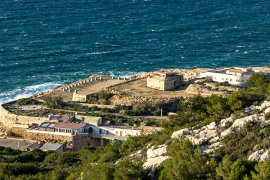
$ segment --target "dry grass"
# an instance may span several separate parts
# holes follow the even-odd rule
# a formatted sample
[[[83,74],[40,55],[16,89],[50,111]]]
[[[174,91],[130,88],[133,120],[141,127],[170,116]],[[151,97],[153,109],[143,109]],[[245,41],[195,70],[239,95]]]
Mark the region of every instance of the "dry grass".
[[[145,78],[146,79],[141,79],[127,83],[115,86],[112,89],[123,93],[127,95],[133,96],[152,97],[165,98],[172,97],[176,97],[183,96],[188,97],[192,96],[192,95],[185,92],[185,90],[166,91],[156,90],[158,89],[152,89],[148,87],[147,86],[147,79]]]

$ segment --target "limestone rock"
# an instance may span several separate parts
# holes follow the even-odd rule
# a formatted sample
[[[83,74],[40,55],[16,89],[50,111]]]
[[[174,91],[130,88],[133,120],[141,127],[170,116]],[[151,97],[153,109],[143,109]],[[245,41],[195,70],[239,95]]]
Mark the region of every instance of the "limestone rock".
[[[213,130],[217,129],[217,126],[215,122],[210,123],[207,127],[208,129]]]
[[[228,129],[226,130],[220,133],[222,134],[221,135],[220,134],[221,138],[223,138],[228,135],[232,133],[230,129]]]
[[[143,165],[143,166],[145,169],[149,169],[151,171],[149,172],[154,172],[157,167],[165,160],[169,158],[169,156],[158,156],[160,157],[156,157],[148,159],[147,160]]]
[[[267,114],[269,111],[270,113],[270,108],[266,108],[268,109],[265,109],[264,113]]]
[[[165,145],[159,145],[157,149],[153,149],[154,147],[148,149],[147,152],[147,156],[148,160],[149,158],[153,158],[159,156],[163,156],[161,155],[166,154],[167,150],[167,146]]]
[[[232,117],[228,117],[230,118],[223,119],[221,120],[220,125],[221,127],[225,127],[226,122],[230,121],[231,122],[232,121]]]
[[[182,129],[173,133],[172,136],[172,138],[178,138],[180,136],[184,136],[185,134],[189,134],[190,132],[188,128],[184,128],[186,129]]]
[[[248,161],[257,161],[261,158],[260,157],[259,151],[257,151],[253,153],[249,156]]]
[[[221,139],[218,137],[217,137],[210,139],[208,142],[208,144],[213,144],[219,141]]]
[[[261,161],[264,162],[269,158],[269,150],[268,150],[262,154],[260,158]]]
[[[267,156],[269,155],[264,153],[264,149],[259,150],[261,151],[257,151],[250,155],[248,159],[250,161],[259,161],[261,158],[262,155],[264,157],[262,159],[269,157]]]
[[[209,148],[213,149],[217,147],[221,146],[221,142],[217,142],[215,143],[214,143],[210,145],[209,144]]]
[[[209,138],[207,139],[213,138],[218,136],[218,131],[216,130],[209,130],[208,132],[207,130],[206,138]]]

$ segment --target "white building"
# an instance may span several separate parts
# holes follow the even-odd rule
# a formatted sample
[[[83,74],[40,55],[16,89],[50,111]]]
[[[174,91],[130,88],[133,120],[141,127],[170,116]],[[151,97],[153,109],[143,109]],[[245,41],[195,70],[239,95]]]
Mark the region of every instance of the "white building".
[[[254,67],[251,69],[255,72],[261,72],[265,75],[270,75],[270,68],[266,67]]]
[[[102,119],[101,117],[85,116],[81,116],[77,115],[76,117],[77,119],[81,119],[90,126],[89,131],[89,133],[100,134],[105,134],[119,136],[136,136],[141,134],[141,130],[138,128],[133,127],[131,128],[127,127],[123,125],[116,125],[102,124]]]
[[[200,78],[204,78],[208,76],[212,77],[212,80],[216,82],[223,82],[228,81],[229,84],[237,85],[241,85],[246,83],[247,81],[251,76],[251,75],[255,73],[256,72],[252,71],[252,68],[243,68],[233,67],[231,68],[220,68],[213,70],[208,71],[200,74]]]

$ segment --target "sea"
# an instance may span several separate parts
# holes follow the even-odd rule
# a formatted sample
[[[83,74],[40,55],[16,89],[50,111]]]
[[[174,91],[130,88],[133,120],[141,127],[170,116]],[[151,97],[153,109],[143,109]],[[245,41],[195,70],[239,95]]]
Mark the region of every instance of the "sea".
[[[162,69],[172,68],[191,69],[201,67],[207,67],[212,68],[238,66],[245,67],[270,65],[270,2],[266,0],[1,0],[0,5],[0,104],[21,98],[28,97],[34,94],[68,83],[82,79],[94,74],[107,75],[118,77],[127,77],[137,73]]]

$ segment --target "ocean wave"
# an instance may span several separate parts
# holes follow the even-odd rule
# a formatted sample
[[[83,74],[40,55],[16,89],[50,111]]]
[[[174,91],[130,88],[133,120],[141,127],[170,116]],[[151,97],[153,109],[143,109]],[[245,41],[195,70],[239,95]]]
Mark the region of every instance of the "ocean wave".
[[[44,83],[42,84],[27,86],[23,88],[19,88],[12,91],[0,93],[0,104],[1,104],[12,101],[17,100],[21,98],[27,98],[35,94],[49,90],[58,86],[62,85],[63,84],[55,83]]]

